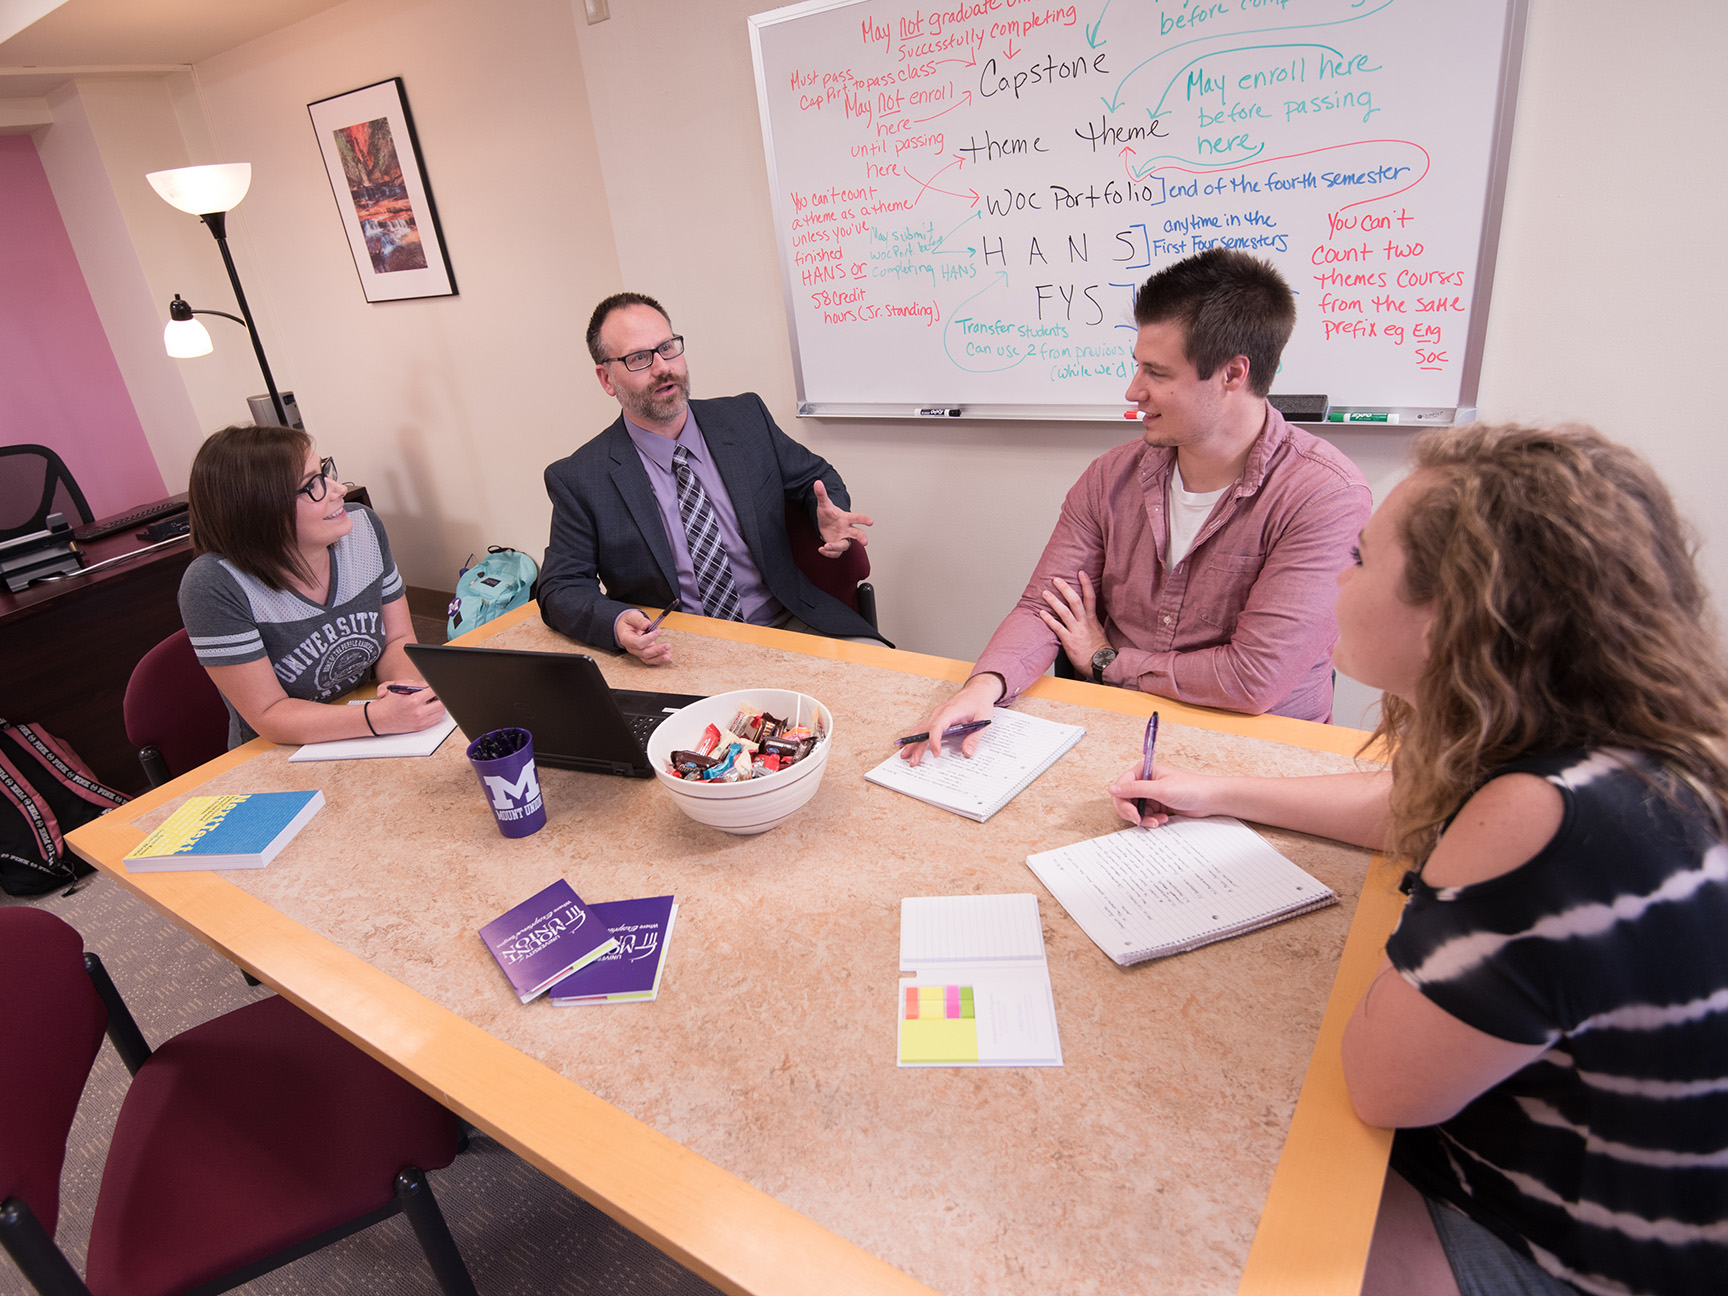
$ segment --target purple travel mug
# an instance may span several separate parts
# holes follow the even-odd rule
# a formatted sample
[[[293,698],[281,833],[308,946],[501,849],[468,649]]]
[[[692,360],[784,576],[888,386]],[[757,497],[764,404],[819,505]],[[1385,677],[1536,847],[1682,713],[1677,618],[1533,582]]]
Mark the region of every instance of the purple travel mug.
[[[518,838],[530,835],[545,826],[546,816],[533,754],[531,733],[523,729],[507,728],[488,732],[470,743],[467,753],[502,835],[508,838]]]

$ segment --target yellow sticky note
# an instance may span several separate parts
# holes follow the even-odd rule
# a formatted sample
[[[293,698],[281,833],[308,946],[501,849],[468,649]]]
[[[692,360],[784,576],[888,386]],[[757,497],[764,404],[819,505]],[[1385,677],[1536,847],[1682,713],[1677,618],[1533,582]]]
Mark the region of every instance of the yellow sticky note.
[[[900,1061],[908,1063],[977,1063],[979,1059],[976,1019],[921,1018],[900,1021]]]

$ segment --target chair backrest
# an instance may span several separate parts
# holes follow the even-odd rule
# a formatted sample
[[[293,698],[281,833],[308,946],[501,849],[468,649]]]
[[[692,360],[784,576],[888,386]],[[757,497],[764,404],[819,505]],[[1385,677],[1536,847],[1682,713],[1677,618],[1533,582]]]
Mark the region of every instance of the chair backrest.
[[[197,660],[185,629],[180,629],[151,649],[132,671],[123,700],[123,719],[129,742],[140,748],[154,748],[160,753],[170,778],[187,772],[228,750],[229,715],[222,696]]]
[[[22,905],[0,908],[0,1090],[15,1109],[0,1125],[0,1201],[14,1197],[23,1200],[52,1237],[58,1219],[60,1182],[68,1134],[109,1017],[83,963],[83,941],[77,931],[47,911]]]
[[[788,502],[785,512],[787,534],[792,556],[800,571],[820,589],[856,611],[861,610],[857,587],[869,578],[871,568],[865,546],[853,543],[841,557],[831,559],[820,554],[822,538],[807,513],[798,505]]]
[[[92,522],[93,515],[83,493],[57,453],[48,447],[34,444],[0,446],[0,541],[43,529],[47,515],[57,512],[64,515],[71,525]]]

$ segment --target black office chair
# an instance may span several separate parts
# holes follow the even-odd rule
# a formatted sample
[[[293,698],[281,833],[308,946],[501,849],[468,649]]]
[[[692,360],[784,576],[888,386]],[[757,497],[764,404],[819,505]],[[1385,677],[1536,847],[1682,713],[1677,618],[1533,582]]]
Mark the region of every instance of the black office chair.
[[[34,444],[19,444],[0,447],[0,541],[42,530],[50,513],[62,513],[69,524],[76,526],[93,521],[93,514],[83,493],[58,454],[48,447]]]

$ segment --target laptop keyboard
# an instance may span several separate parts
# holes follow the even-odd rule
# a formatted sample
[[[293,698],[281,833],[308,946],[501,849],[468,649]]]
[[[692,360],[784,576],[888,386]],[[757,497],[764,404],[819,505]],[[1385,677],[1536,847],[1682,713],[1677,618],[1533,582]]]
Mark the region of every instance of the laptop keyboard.
[[[625,717],[635,738],[645,746],[650,735],[666,717],[664,713],[642,714],[627,713]]]

